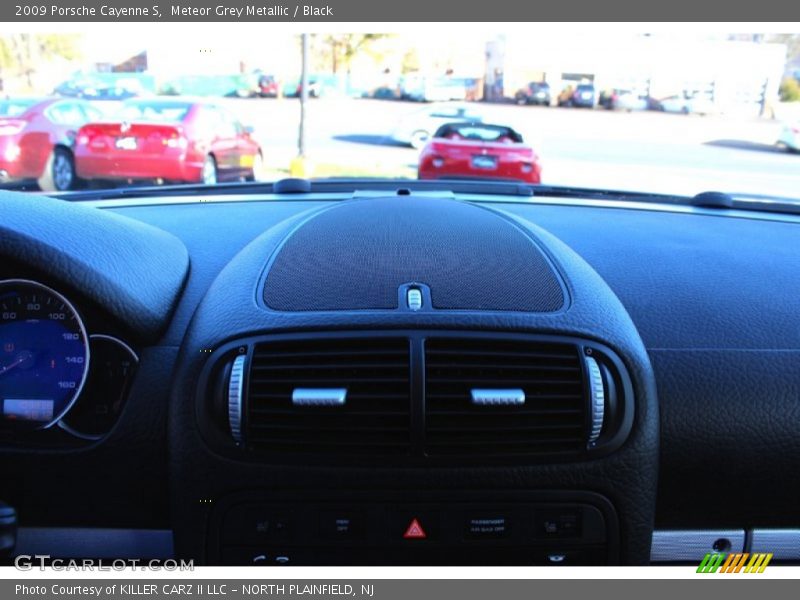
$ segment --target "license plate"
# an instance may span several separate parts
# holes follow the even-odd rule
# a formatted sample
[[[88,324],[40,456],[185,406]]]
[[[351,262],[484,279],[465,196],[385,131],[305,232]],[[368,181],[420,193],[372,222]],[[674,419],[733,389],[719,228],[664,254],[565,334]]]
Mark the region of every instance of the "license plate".
[[[254,155],[241,155],[239,161],[241,167],[246,168],[250,168],[254,166]]]
[[[126,150],[136,150],[137,146],[137,142],[135,137],[121,137],[116,139],[115,145],[117,149]]]
[[[476,168],[483,169],[496,169],[497,165],[497,161],[496,157],[488,156],[472,156],[472,166]]]

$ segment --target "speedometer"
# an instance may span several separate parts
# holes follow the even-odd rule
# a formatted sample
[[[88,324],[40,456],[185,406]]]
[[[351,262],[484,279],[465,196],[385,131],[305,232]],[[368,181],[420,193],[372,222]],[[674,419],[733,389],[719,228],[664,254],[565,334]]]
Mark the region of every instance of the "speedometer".
[[[36,429],[47,428],[64,416],[79,396],[87,376],[89,363],[89,346],[87,333],[78,313],[64,296],[42,284],[26,280],[0,280],[0,418],[5,427]]]

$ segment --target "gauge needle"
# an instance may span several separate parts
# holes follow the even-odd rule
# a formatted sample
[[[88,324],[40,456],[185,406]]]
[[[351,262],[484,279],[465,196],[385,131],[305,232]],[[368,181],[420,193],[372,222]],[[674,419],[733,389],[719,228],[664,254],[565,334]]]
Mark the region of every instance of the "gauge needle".
[[[19,354],[17,358],[11,363],[0,368],[0,375],[4,375],[6,373],[28,361],[32,358],[32,354],[26,351]]]

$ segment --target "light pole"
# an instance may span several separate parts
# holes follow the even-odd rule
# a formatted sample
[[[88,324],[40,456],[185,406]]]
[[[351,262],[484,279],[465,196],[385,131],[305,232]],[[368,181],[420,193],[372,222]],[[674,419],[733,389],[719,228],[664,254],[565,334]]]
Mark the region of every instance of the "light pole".
[[[300,123],[298,141],[298,156],[305,159],[306,151],[306,130],[305,126],[306,112],[306,107],[309,95],[308,92],[308,59],[309,47],[308,34],[303,33],[301,37],[302,41],[301,83],[300,104]]]
[[[294,177],[309,177],[306,153],[307,148],[306,143],[306,107],[309,95],[308,66],[309,44],[308,34],[301,34],[301,35],[301,67],[300,90],[299,98],[300,102],[300,119],[298,133],[298,152],[296,157],[292,161],[290,165],[290,174]]]

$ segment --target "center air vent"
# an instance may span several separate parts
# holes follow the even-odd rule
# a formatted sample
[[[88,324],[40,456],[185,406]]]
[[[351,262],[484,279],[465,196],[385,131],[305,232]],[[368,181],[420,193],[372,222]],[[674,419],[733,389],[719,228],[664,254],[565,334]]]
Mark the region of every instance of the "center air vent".
[[[578,455],[587,449],[587,419],[591,410],[587,403],[583,358],[576,345],[514,340],[457,338],[453,339],[428,339],[425,346],[426,366],[426,422],[425,451],[428,456],[461,456],[465,457]]]
[[[244,405],[243,443],[249,450],[269,455],[359,455],[366,456],[407,455],[410,451],[410,412],[409,339],[362,338],[358,339],[310,339],[255,343],[249,366],[248,388]]]
[[[256,337],[231,343],[218,349],[201,381],[201,389],[208,389],[206,405],[217,432],[223,431],[226,451],[264,461],[350,462],[354,464],[466,464],[579,460],[609,453],[622,445],[633,423],[633,394],[631,382],[620,359],[604,345],[574,338],[530,335],[411,331],[299,334]]]

